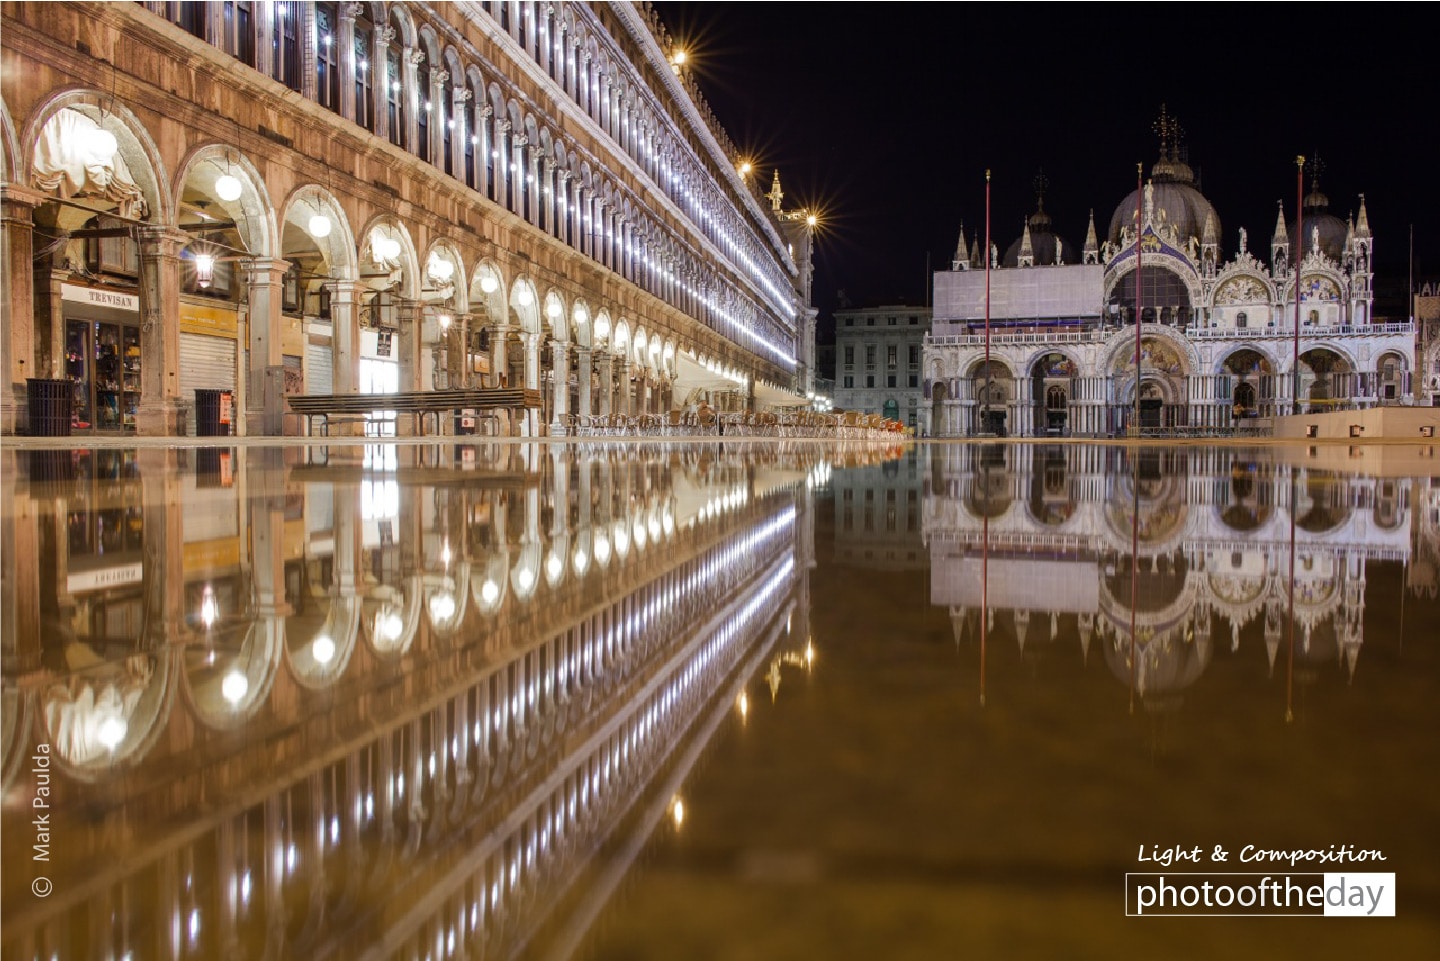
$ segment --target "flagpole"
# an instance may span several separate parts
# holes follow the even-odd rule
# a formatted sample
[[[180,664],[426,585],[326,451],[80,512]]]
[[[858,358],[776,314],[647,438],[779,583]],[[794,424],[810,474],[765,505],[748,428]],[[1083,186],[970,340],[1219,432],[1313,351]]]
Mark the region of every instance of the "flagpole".
[[[989,405],[991,378],[992,374],[990,366],[991,354],[991,335],[990,322],[991,300],[990,274],[991,266],[991,171],[987,168],[985,173],[986,187],[985,218],[985,366],[985,396],[982,400],[982,420],[980,433],[989,433]]]
[[[1142,284],[1143,188],[1143,163],[1137,163],[1137,225],[1136,248],[1135,289],[1135,380],[1131,431],[1127,432],[1134,436],[1139,436],[1140,428],[1141,351],[1141,327],[1143,315]]]
[[[1293,392],[1292,412],[1297,416],[1302,412],[1299,393],[1300,379],[1298,364],[1300,339],[1301,266],[1304,256],[1303,213],[1303,169],[1305,160],[1304,156],[1296,155],[1297,173],[1297,201],[1296,242],[1298,250],[1293,258],[1295,305],[1295,323],[1292,364]]]

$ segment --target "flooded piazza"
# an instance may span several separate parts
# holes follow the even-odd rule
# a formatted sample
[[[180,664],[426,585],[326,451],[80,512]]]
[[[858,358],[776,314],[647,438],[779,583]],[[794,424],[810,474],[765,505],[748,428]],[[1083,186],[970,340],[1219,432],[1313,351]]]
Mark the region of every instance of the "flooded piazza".
[[[813,443],[716,440],[701,442],[152,446],[3,450],[3,955],[4,959],[585,958],[1281,957],[1427,957],[1440,940],[1440,466],[1431,447]],[[1128,875],[1389,876],[1390,917],[1140,917]]]

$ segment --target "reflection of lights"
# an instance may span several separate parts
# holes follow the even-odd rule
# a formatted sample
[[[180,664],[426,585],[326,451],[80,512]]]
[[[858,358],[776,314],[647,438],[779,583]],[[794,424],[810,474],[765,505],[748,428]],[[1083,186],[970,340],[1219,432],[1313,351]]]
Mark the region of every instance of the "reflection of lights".
[[[129,728],[125,720],[112,716],[104,719],[99,725],[97,731],[97,737],[101,744],[108,749],[113,750],[124,738]]]
[[[453,556],[447,540],[442,543],[442,547],[439,555],[442,565],[448,566],[451,562]]]
[[[517,573],[517,581],[519,588],[523,591],[528,591],[534,586],[535,580],[535,574],[527,567],[522,567]]]
[[[298,851],[295,844],[291,843],[286,849],[285,860],[285,866],[287,873],[293,872],[297,863],[298,855]]]
[[[623,521],[617,523],[613,532],[613,536],[615,549],[617,555],[623,558],[628,554],[629,544],[629,536]]]
[[[492,605],[498,600],[500,592],[499,587],[493,580],[487,579],[482,586],[481,591],[481,600],[488,605]]]
[[[747,717],[749,708],[748,695],[742,690],[737,697],[736,707],[742,718]]]
[[[333,640],[328,635],[322,634],[314,639],[311,646],[311,655],[316,662],[322,664],[328,664],[333,658],[336,652],[336,646]]]
[[[546,566],[546,573],[547,577],[552,583],[558,580],[564,569],[564,564],[558,555],[552,552],[547,559]]]
[[[449,591],[438,593],[430,597],[428,603],[430,616],[433,622],[448,622],[455,614],[457,607],[455,599]]]
[[[685,817],[685,806],[683,800],[677,796],[673,802],[671,812],[673,821],[676,828],[682,827]]]
[[[596,560],[602,565],[607,563],[610,556],[611,550],[610,544],[608,538],[602,534],[596,537],[594,548],[594,555]]]
[[[403,621],[393,609],[387,607],[376,613],[375,624],[376,634],[386,640],[394,642],[400,638],[403,628]]]
[[[815,650],[812,643],[808,641],[804,653],[807,668],[813,665],[815,658]]]
[[[661,536],[661,523],[659,519],[652,514],[647,523],[647,528],[651,542],[658,542]]]
[[[206,630],[211,629],[218,618],[218,604],[213,589],[209,584],[203,590],[200,608],[200,620]]]
[[[583,575],[588,566],[588,557],[586,553],[583,549],[577,548],[573,557],[573,567],[577,575]]]
[[[668,537],[673,534],[675,527],[675,522],[673,513],[671,509],[667,506],[662,519],[662,524],[665,535]]]
[[[339,839],[340,827],[340,823],[338,817],[332,817],[330,827],[330,839],[332,843],[337,843]]]
[[[189,922],[188,929],[189,937],[192,941],[197,938],[200,930],[200,914],[198,909],[192,909],[189,918]]]
[[[242,903],[248,904],[252,886],[251,877],[251,873],[247,870],[242,877],[240,883],[240,894]]]
[[[223,697],[231,704],[236,704],[244,698],[248,691],[248,679],[245,674],[238,671],[233,671],[224,677],[221,688]]]

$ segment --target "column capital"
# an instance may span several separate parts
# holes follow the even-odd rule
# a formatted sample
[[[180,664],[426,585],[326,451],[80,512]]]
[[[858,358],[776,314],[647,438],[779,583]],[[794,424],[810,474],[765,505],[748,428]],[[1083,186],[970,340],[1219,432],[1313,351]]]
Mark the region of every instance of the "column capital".
[[[407,61],[412,65],[417,67],[425,61],[426,55],[424,51],[416,49],[408,52],[407,57]]]
[[[177,228],[161,224],[142,224],[135,227],[136,239],[141,248],[141,256],[152,255],[179,257],[180,250],[194,240],[190,234]]]
[[[0,200],[7,209],[12,206],[36,207],[50,199],[46,194],[18,183],[8,182],[0,186]]]

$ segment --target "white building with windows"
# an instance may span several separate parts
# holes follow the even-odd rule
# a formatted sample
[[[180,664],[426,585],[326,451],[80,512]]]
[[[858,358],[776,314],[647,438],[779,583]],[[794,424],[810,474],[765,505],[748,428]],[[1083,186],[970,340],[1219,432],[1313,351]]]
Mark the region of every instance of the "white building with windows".
[[[930,330],[931,312],[929,308],[901,305],[861,308],[841,308],[834,311],[835,333],[834,403],[837,408],[876,414],[898,421],[919,434],[921,426],[922,380],[922,360],[925,337]]]
[[[240,433],[277,432],[285,394],[375,393],[505,385],[540,390],[545,407],[521,426],[527,433],[566,430],[576,414],[657,414],[698,395],[735,409],[804,396],[813,379],[813,313],[807,306],[813,219],[767,200],[697,90],[679,49],[646,3],[227,2],[2,4],[5,81],[0,107],[0,185],[6,246],[0,431],[25,430],[28,378],[70,381],[75,429],[165,435],[183,429],[195,389],[234,390]]]
[[[1363,194],[1348,221],[1332,214],[1313,167],[1301,224],[1277,217],[1267,263],[1253,253],[1243,227],[1227,252],[1218,213],[1201,191],[1178,143],[1178,126],[1161,114],[1161,152],[1144,187],[1120,201],[1102,238],[1092,216],[1080,248],[1054,231],[1039,183],[1036,209],[1005,253],[969,240],[963,228],[951,269],[934,274],[934,323],[924,349],[924,407],[928,428],[937,437],[989,433],[1021,436],[1104,435],[1126,432],[1139,411],[1140,427],[1224,429],[1276,415],[1414,401],[1415,331],[1411,322],[1380,323],[1373,316],[1373,242]],[[1298,368],[1295,357],[1297,275],[1300,292]],[[1141,313],[1139,375],[1136,370],[1136,307]]]

